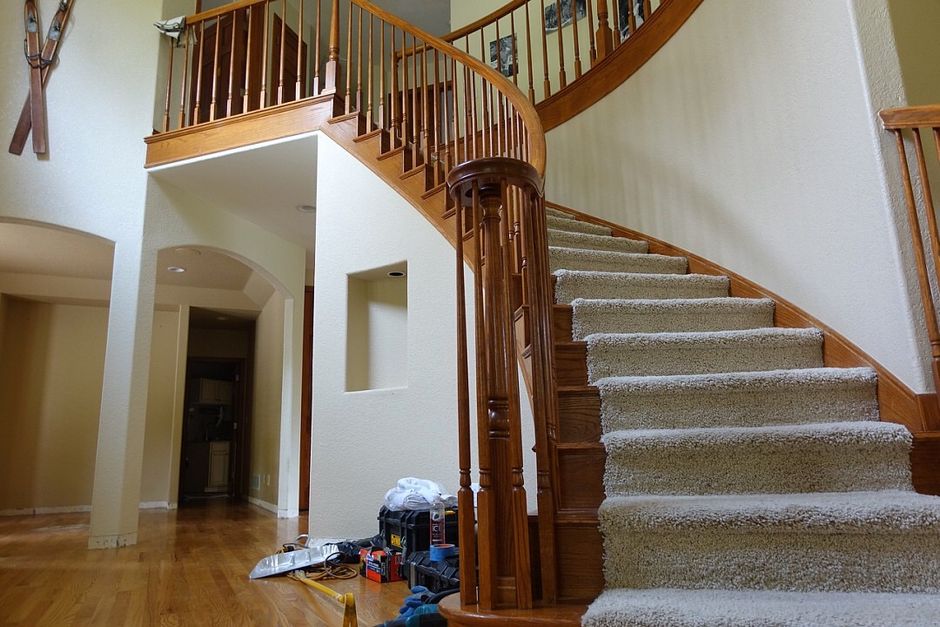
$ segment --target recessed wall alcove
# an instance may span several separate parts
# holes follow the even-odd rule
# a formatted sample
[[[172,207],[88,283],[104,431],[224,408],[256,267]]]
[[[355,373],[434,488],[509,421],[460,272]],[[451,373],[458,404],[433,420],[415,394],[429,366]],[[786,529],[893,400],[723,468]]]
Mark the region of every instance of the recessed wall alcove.
[[[407,262],[403,261],[395,264],[348,275],[347,307],[346,370],[346,392],[352,392],[403,387],[407,386],[408,285]]]

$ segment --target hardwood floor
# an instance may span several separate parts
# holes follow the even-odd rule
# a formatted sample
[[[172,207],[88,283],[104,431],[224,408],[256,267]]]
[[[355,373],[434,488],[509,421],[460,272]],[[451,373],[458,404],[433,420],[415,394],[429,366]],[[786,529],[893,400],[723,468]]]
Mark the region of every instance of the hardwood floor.
[[[280,520],[254,506],[216,502],[172,512],[142,510],[140,520],[140,543],[121,550],[86,550],[89,514],[65,514],[0,518],[0,625],[317,625],[330,626],[342,624],[342,610],[330,600],[285,577],[251,581],[247,575],[258,560],[306,529],[306,519]],[[397,616],[397,609],[408,592],[406,583],[380,584],[359,577],[350,580],[325,582],[337,592],[355,592],[360,625],[374,625]]]

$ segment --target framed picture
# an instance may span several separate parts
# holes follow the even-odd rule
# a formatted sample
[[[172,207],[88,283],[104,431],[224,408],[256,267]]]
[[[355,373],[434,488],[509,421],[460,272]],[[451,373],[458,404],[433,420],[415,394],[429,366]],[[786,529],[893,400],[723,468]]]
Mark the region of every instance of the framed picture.
[[[514,35],[508,35],[497,40],[491,41],[489,45],[490,66],[496,69],[505,76],[512,77],[516,72],[516,43]]]
[[[580,20],[586,16],[586,0],[561,0],[557,3],[550,0],[544,11],[545,26],[546,32],[552,32],[571,23],[572,19],[572,2],[576,3],[577,19]],[[559,24],[558,8],[560,4],[561,12],[561,19]]]
[[[636,27],[639,28],[645,20],[643,0],[618,0],[618,14],[620,30],[620,37],[621,41],[626,39],[630,36],[629,29],[629,16],[628,9],[631,2],[633,3],[633,14],[635,18]]]

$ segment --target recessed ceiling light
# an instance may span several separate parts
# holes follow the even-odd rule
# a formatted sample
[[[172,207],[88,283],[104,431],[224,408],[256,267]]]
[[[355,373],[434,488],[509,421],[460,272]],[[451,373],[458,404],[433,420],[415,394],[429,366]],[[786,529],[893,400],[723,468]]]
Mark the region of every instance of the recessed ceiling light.
[[[394,278],[404,277],[405,273],[402,271],[391,271],[387,273],[388,276]]]
[[[302,213],[313,213],[316,211],[316,207],[314,205],[302,204],[296,206],[296,210]]]
[[[175,273],[182,273],[186,272],[186,268],[179,266],[169,266],[165,269],[170,272]]]

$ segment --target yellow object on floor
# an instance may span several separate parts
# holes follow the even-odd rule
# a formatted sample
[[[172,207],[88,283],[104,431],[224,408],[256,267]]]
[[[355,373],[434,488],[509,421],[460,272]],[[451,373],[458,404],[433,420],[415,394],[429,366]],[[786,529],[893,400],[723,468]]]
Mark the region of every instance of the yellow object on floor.
[[[339,593],[324,585],[308,577],[304,571],[297,570],[290,573],[288,577],[296,580],[314,589],[323,594],[328,596],[344,607],[343,620],[342,627],[358,627],[355,597],[353,593]]]

